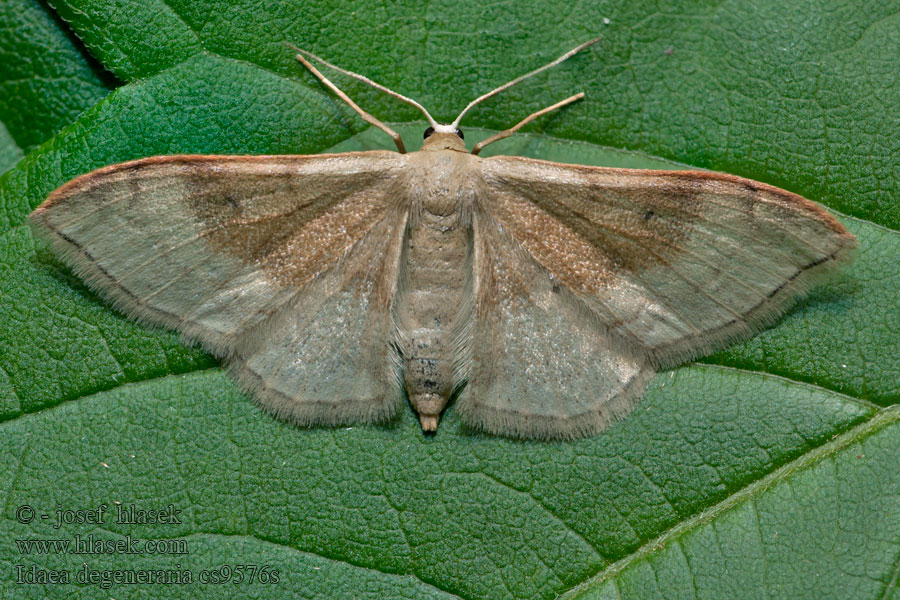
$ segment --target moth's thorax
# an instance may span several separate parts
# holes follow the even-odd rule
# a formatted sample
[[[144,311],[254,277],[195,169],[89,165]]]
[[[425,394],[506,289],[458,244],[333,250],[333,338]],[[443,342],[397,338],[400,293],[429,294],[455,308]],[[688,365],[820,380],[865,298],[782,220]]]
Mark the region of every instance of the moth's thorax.
[[[480,183],[479,158],[463,151],[442,149],[438,150],[432,149],[428,150],[410,153],[410,198],[417,207],[438,216],[469,213]],[[426,140],[426,144],[433,138],[441,134],[434,134]],[[452,136],[461,143],[457,136]]]

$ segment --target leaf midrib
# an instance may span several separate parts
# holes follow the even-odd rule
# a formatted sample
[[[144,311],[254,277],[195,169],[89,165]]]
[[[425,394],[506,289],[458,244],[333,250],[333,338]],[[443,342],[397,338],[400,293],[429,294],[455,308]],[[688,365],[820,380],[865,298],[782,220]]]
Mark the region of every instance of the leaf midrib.
[[[820,446],[816,447],[746,485],[715,504],[669,528],[653,539],[648,541],[633,552],[611,564],[595,575],[581,582],[561,595],[561,599],[572,596],[580,590],[595,587],[619,574],[632,564],[660,550],[689,531],[714,520],[720,515],[737,506],[746,499],[752,498],[779,482],[790,478],[794,473],[803,470],[876,432],[883,427],[900,420],[900,405],[886,408],[880,408],[872,417]],[[889,594],[900,573],[900,560],[899,558],[892,581],[888,586],[884,594]]]

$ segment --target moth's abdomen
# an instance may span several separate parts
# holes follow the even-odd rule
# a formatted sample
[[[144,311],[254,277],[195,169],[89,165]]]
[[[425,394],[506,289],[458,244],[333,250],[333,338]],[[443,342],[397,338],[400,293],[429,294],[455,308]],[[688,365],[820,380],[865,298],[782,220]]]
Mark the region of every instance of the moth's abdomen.
[[[470,227],[462,223],[458,210],[441,216],[424,209],[413,217],[406,244],[404,272],[401,278],[401,288],[395,307],[395,316],[403,365],[403,378],[412,405],[419,414],[423,429],[429,431],[436,430],[439,416],[456,384],[453,374],[453,337],[459,327],[460,307],[466,305],[466,290]]]

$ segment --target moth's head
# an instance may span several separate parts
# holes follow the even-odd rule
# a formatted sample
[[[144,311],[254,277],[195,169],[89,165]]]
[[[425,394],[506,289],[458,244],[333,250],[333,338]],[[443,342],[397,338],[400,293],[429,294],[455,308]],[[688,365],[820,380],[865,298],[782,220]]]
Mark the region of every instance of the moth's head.
[[[435,126],[429,126],[424,133],[424,143],[422,147],[422,151],[451,150],[466,152],[463,131],[454,125],[448,125],[438,124]]]

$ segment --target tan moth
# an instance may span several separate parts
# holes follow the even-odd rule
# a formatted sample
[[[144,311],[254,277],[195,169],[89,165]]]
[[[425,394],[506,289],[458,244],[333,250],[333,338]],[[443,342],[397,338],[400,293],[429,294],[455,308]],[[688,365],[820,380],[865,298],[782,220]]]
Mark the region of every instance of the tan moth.
[[[239,385],[274,415],[303,425],[369,423],[390,419],[403,406],[404,389],[425,431],[433,431],[450,397],[458,393],[456,408],[465,424],[488,432],[530,438],[569,438],[596,432],[631,410],[656,370],[668,368],[750,336],[773,323],[816,281],[851,258],[857,240],[816,203],[766,184],[711,172],[636,170],[579,166],[508,156],[481,158],[478,151],[538,116],[582,97],[577,95],[538,112],[467,151],[458,124],[467,111],[481,101],[564,60],[599,40],[591,40],[544,66],[473,100],[451,124],[438,124],[419,103],[301,50],[298,59],[367,121],[391,135],[399,150],[301,156],[158,156],[105,167],[72,180],[52,193],[30,216],[31,225],[84,280],[126,314],[141,321],[175,329],[221,358]],[[360,108],[307,61],[308,57],[419,107],[430,123],[422,150],[406,154],[400,135]]]

